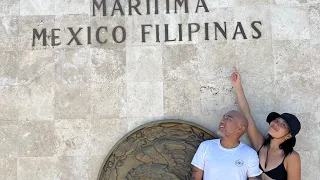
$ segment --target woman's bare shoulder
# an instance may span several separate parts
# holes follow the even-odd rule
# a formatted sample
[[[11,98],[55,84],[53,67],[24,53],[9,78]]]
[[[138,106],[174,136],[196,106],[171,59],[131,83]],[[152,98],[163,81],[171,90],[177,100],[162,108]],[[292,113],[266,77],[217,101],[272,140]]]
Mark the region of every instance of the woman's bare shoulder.
[[[288,160],[286,161],[290,163],[291,162],[295,162],[300,161],[300,157],[299,153],[293,150],[292,153],[289,154],[286,159]]]

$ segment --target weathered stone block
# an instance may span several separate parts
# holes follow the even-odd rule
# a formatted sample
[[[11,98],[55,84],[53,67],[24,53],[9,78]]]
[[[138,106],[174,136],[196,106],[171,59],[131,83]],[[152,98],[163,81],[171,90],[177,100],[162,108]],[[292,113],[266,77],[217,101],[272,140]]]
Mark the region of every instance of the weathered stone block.
[[[16,85],[18,82],[19,64],[19,53],[17,52],[12,51],[9,51],[5,52],[1,52],[0,55],[1,66],[0,67],[0,85]]]
[[[194,45],[169,45],[163,47],[163,51],[162,55],[163,61],[163,65],[164,79],[167,80],[198,80],[199,78],[199,71],[198,67],[199,63],[199,59],[197,55],[198,54],[198,50],[196,46]]]
[[[154,46],[150,47],[127,47],[127,62],[126,66],[127,74],[127,79],[129,82],[136,81],[134,82],[151,81],[163,81],[162,50],[162,48],[157,46]]]
[[[21,157],[44,157],[56,155],[58,143],[57,138],[54,132],[54,122],[52,121],[24,121],[19,124],[18,129],[19,127],[19,138],[17,142],[16,142],[18,146],[18,156]]]
[[[93,119],[92,122],[92,129],[90,133],[90,154],[93,155],[104,155],[106,156],[112,148],[127,132],[127,126],[126,119]],[[112,131],[109,129],[113,129]]]
[[[125,84],[121,81],[118,82],[111,82],[104,84],[92,84],[91,88],[92,102],[92,117],[97,118],[115,118],[126,117],[127,90]]]
[[[56,15],[75,14],[85,14],[89,15],[90,13],[90,0],[68,0],[70,1],[62,0],[55,0],[55,13]]]
[[[17,179],[22,180],[26,180],[33,179],[42,180],[55,179],[58,175],[59,177],[59,173],[55,164],[57,160],[55,159],[57,158],[47,157],[41,157],[35,158],[25,157],[23,158],[19,158],[18,160],[17,167],[18,165],[17,172],[18,172]]]
[[[237,59],[236,52],[236,48],[235,43],[219,42],[220,43],[198,45],[197,48],[198,56],[200,60],[199,67],[199,69],[200,77],[207,80],[210,79],[214,80],[217,78],[228,78],[232,72],[233,68],[236,64]]]
[[[0,159],[0,178],[6,180],[16,180],[17,178],[17,159],[15,158],[10,158],[6,159]]]
[[[86,84],[57,84],[55,88],[55,100],[56,104],[55,109],[55,117],[58,119],[86,119],[90,117],[91,100],[90,89],[90,85]]]
[[[0,25],[0,37],[1,41],[0,42],[0,46],[1,50],[15,50],[18,48],[19,36],[18,37],[19,32],[18,25],[19,21],[19,17],[17,16],[9,16],[1,17],[0,15],[0,21],[2,25],[1,27]]]
[[[289,6],[272,6],[271,8],[270,17],[272,28],[272,35],[274,40],[285,40],[304,39],[308,39],[310,36],[308,18],[308,12],[306,7],[304,6],[291,7]]]
[[[19,15],[19,11],[20,7],[19,0],[2,0],[0,3],[0,17],[7,16],[15,15]]]
[[[18,118],[18,97],[17,99],[18,93],[18,87],[16,86],[1,86],[0,89],[0,100],[1,98],[0,105],[0,119],[5,120],[17,120]]]
[[[126,50],[125,46],[113,46],[107,49],[95,48],[91,48],[91,61],[92,67],[91,74],[92,76],[91,81],[94,83],[104,84],[110,82],[116,81],[120,81],[126,79]]]
[[[52,50],[36,50],[38,51],[32,50],[26,50],[28,51],[24,51],[20,52],[20,56],[21,60],[19,62],[19,73],[18,77],[19,81],[19,84],[23,85],[27,85],[33,82],[40,83],[42,82],[52,84],[54,80],[54,76],[50,75],[45,78],[39,78],[43,75],[49,72],[53,73],[55,72],[53,68],[54,68],[55,63],[54,59],[53,52]]]
[[[23,16],[42,15],[55,15],[55,1],[47,0],[20,0],[20,15]]]
[[[270,76],[274,76],[274,62],[272,54],[272,42],[269,40],[263,40],[261,41],[240,42],[236,44],[236,57],[237,65],[239,69],[243,76],[251,76],[254,74],[259,74],[260,77]],[[259,65],[257,65],[257,62],[259,62]],[[257,47],[262,47],[260,48],[255,48]]]
[[[63,119],[65,120],[59,120],[55,121],[54,126],[55,136],[56,134],[59,144],[59,145],[57,149],[57,155],[62,156],[88,156],[89,152],[89,136],[91,129],[91,121],[86,119],[81,119],[67,120]]]
[[[56,64],[56,82],[66,84],[71,83],[87,83],[91,82],[91,68],[90,49],[88,48],[82,48],[80,49],[65,49],[67,50],[62,49],[55,52]]]
[[[161,82],[129,82],[127,85],[128,96],[127,107],[127,117],[142,117],[159,116],[163,116],[163,83]]]
[[[228,78],[217,78],[214,80],[204,80],[200,81],[200,92],[201,110],[201,114],[205,116],[210,116],[214,114],[218,114],[225,113],[230,110],[232,110],[236,108],[236,98],[235,94],[232,90],[233,88]],[[214,121],[213,123],[217,123],[221,120],[219,118],[219,121]]]
[[[0,140],[0,158],[5,158],[3,159],[9,158],[13,158],[17,157],[18,148],[18,144],[17,142],[19,137],[19,133],[18,124],[16,121],[0,121],[0,136],[2,137]],[[11,166],[10,162],[8,162],[8,165]],[[2,165],[6,167],[6,163]],[[7,176],[5,175],[4,175],[5,177]],[[1,174],[5,174],[3,173],[2,173]]]
[[[165,81],[164,84],[164,112],[165,116],[181,116],[192,117],[200,115],[200,85],[199,81],[194,80],[192,81]]]

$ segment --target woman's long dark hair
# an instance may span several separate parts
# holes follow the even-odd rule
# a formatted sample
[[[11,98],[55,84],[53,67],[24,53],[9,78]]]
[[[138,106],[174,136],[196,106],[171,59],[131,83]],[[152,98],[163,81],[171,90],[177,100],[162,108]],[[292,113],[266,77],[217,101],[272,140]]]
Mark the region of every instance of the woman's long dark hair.
[[[285,157],[293,152],[293,147],[294,147],[296,143],[296,139],[295,137],[291,137],[291,138],[285,141],[279,145],[279,148],[282,149]],[[263,146],[268,147],[270,146],[270,143],[273,138],[272,136],[268,134],[266,139],[264,141]]]

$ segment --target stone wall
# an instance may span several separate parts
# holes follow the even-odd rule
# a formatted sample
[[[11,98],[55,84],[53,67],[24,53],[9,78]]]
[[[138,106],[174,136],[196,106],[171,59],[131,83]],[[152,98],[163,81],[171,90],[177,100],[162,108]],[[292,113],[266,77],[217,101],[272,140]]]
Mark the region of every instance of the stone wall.
[[[180,7],[175,14],[174,1],[170,0],[169,14],[164,0],[159,0],[158,14],[155,14],[155,6],[151,6],[151,13],[147,14],[146,1],[142,0],[139,8],[140,16],[134,10],[131,16],[127,0],[119,1],[123,7],[124,15],[118,9],[112,17],[112,10],[115,0],[106,0],[106,17],[101,9],[93,16],[93,0],[0,0],[0,175],[0,179],[9,180],[95,180],[101,165],[108,152],[121,137],[138,126],[155,120],[172,119],[180,119],[193,122],[215,131],[223,114],[231,109],[237,109],[235,93],[228,78],[232,71],[232,66],[237,66],[242,75],[243,83],[252,112],[259,128],[265,133],[268,127],[264,120],[270,111],[295,113],[302,122],[301,132],[297,137],[296,149],[300,154],[302,161],[302,175],[304,180],[314,180],[320,177],[319,147],[320,141],[320,100],[319,96],[320,82],[320,0],[206,0],[208,12],[202,6],[196,14],[197,0],[189,0],[189,13]],[[120,44],[113,40],[112,30],[118,26],[124,27],[126,31],[126,40]],[[33,47],[33,28],[40,32],[43,28],[47,29],[46,36],[47,44],[43,46],[42,40],[35,39]],[[226,38],[220,33],[215,37],[214,22],[227,26]],[[201,29],[189,39],[188,27],[189,23],[198,23]],[[96,39],[96,29],[107,25],[107,31],[100,31],[99,38],[107,38],[107,43],[101,44]],[[233,39],[237,26],[237,22],[241,22],[247,39],[240,33]],[[251,27],[253,21],[260,21],[262,26],[257,26],[261,34],[261,38],[254,38],[258,33]],[[147,27],[146,42],[142,42],[142,24],[153,24]],[[72,37],[69,27],[76,33],[79,28],[83,28],[77,35],[77,39],[68,44]],[[177,41],[166,41],[165,24],[168,24],[168,37]],[[159,40],[156,35],[156,24],[159,25]],[[206,23],[208,23],[208,40],[206,40]],[[243,136],[242,140],[249,144],[248,138]],[[179,23],[183,33],[179,37]],[[114,33],[122,33],[120,28]],[[89,44],[88,37],[93,37]]]

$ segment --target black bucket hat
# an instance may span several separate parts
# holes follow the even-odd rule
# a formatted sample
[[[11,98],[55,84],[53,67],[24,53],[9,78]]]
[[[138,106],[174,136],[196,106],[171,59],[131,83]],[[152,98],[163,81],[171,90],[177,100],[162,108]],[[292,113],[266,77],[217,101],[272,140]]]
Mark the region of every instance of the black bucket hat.
[[[290,132],[293,137],[295,137],[299,132],[301,128],[301,125],[297,117],[294,115],[288,113],[284,113],[280,115],[280,114],[275,112],[272,112],[267,116],[267,120],[266,120],[270,125],[270,122],[274,120],[279,117],[285,120],[289,127]]]

